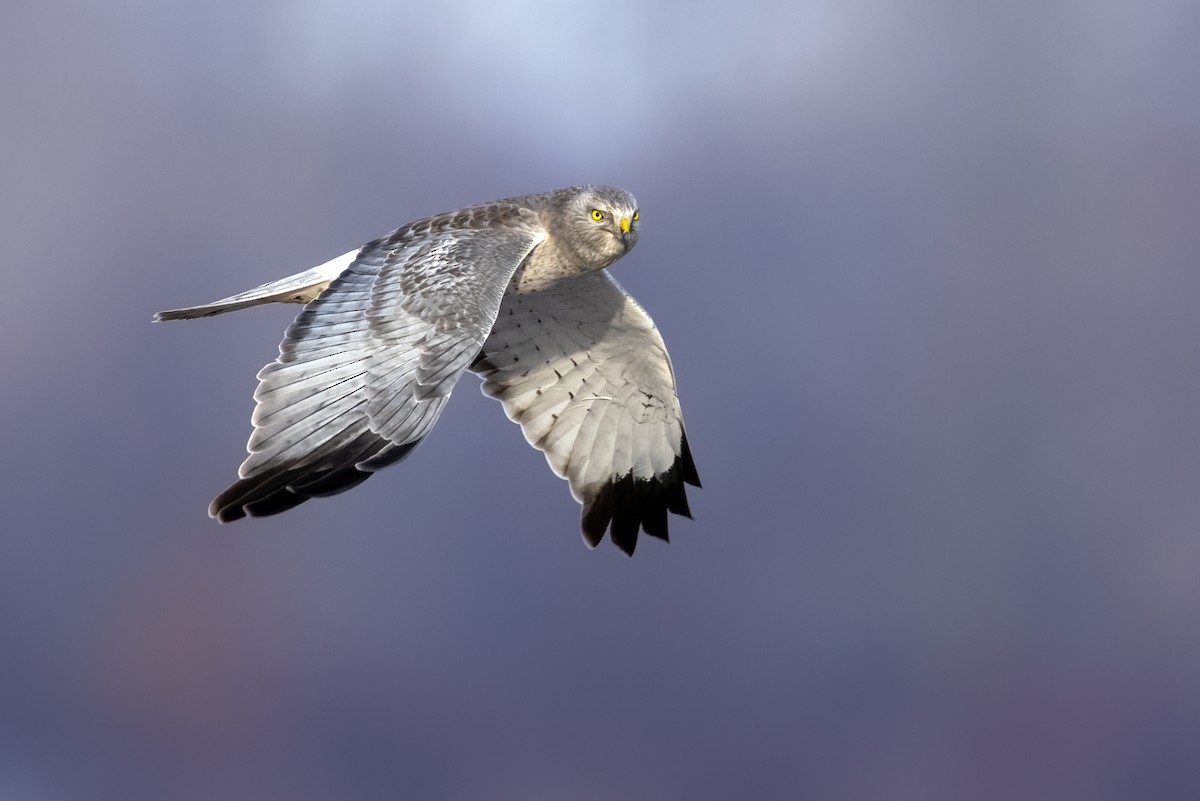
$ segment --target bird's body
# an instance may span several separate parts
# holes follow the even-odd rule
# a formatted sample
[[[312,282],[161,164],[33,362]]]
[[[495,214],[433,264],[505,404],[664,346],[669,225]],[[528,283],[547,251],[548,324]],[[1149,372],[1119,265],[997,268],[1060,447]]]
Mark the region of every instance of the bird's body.
[[[583,538],[594,547],[608,530],[619,548],[632,554],[639,530],[666,540],[668,512],[690,516],[683,484],[700,485],[684,431],[672,370],[663,342],[649,317],[604,270],[637,243],[637,201],[622,189],[583,186],[495,201],[417,220],[368,245],[306,271],[209,304],[158,313],[157,321],[201,317],[270,302],[298,302],[308,304],[288,329],[277,360],[261,370],[248,457],[239,470],[240,479],[212,502],[209,514],[222,521],[281,512],[310,498],[342,492],[408,455],[432,428],[459,377],[469,368],[484,378],[484,393],[498,399],[582,505]]]

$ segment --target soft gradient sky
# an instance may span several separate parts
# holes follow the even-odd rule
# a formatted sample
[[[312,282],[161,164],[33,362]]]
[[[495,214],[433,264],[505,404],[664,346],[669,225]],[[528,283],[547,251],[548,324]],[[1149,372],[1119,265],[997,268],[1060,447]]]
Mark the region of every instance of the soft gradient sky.
[[[0,440],[5,447],[0,544],[0,797],[11,801],[318,799],[936,799],[1085,801],[1200,798],[1200,133],[1200,7],[1188,2],[884,0],[678,3],[16,2],[0,27],[0,262],[6,294],[0,321]],[[642,240],[614,271],[656,319],[671,349],[703,488],[669,544],[644,540],[630,561],[609,544],[587,551],[567,489],[467,376],[433,436],[413,458],[340,497],[308,503],[282,516],[219,528],[204,513],[243,457],[257,369],[271,358],[295,307],[266,308],[187,324],[151,325],[153,311],[213,299],[318,263],[417,217],[463,204],[581,182],[624,185],[641,200]]]

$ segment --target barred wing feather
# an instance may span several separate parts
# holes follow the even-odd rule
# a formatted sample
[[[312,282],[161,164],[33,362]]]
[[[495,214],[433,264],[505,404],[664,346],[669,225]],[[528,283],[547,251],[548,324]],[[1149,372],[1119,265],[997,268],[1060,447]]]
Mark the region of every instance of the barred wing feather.
[[[225,522],[249,515],[274,514],[313,497],[339,493],[359,484],[375,471],[407,456],[432,429],[459,377],[475,357],[492,326],[504,292],[515,270],[544,235],[533,214],[520,208],[488,206],[419,221],[366,246],[319,297],[308,304],[288,329],[277,360],[260,371],[248,456],[239,469],[240,479],[212,502],[209,513]]]
[[[581,524],[584,540],[594,548],[608,531],[615,545],[632,555],[639,531],[667,541],[669,512],[690,517],[684,484],[700,485],[685,433],[672,368],[662,339],[648,314],[603,270],[561,280],[542,291],[506,294],[493,330],[471,369],[484,377],[483,393],[501,401],[508,417],[520,425],[528,442],[544,453],[555,474],[568,480],[574,498],[582,504]]]

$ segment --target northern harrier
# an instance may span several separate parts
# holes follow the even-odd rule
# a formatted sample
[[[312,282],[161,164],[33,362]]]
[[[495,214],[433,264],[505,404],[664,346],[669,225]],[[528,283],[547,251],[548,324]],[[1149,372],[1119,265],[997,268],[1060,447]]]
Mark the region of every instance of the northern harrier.
[[[668,353],[651,319],[605,270],[637,243],[640,216],[635,198],[624,190],[602,186],[577,186],[471,206],[408,223],[382,238],[317,267],[208,304],[157,313],[156,321],[201,317],[270,302],[307,303],[285,334],[277,360],[260,370],[252,432],[238,480],[213,501],[208,513],[223,522],[281,512],[312,498],[341,493],[408,455],[431,430],[460,376],[468,369],[483,377],[483,393],[497,399],[582,505],[581,533],[589,547],[597,546],[607,530],[620,550],[632,555],[639,531],[667,541],[669,512],[690,517],[684,484],[701,485],[687,442]]]

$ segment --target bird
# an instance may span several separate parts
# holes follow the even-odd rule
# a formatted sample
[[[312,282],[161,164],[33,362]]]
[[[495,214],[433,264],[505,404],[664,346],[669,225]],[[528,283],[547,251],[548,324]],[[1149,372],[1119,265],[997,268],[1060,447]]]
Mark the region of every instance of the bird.
[[[624,553],[632,557],[640,533],[669,542],[668,513],[691,518],[685,485],[701,486],[684,427],[674,373],[663,339],[645,311],[606,269],[636,245],[640,226],[639,204],[629,191],[604,185],[577,185],[541,193],[504,198],[425,217],[318,266],[211,303],[157,312],[154,321],[194,319],[273,302],[306,304],[285,332],[277,359],[259,371],[251,434],[237,480],[211,502],[208,514],[222,523],[283,512],[309,499],[342,493],[410,455],[430,432],[464,371],[480,376],[484,395],[495,398],[581,505],[580,529],[584,542],[593,550],[606,536]]]

